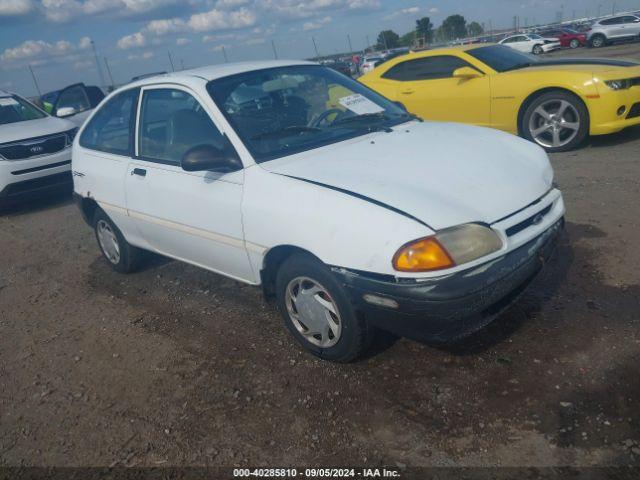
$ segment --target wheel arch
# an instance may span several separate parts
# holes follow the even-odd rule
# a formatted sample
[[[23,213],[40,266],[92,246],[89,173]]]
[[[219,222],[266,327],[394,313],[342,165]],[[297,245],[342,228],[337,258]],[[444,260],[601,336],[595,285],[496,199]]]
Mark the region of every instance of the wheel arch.
[[[84,220],[89,226],[93,227],[93,221],[96,211],[100,208],[97,202],[91,198],[81,197],[80,196],[79,205]]]
[[[262,288],[265,299],[269,299],[275,297],[275,281],[278,270],[285,261],[293,255],[298,254],[305,254],[313,257],[322,262],[318,257],[308,250],[294,245],[284,244],[270,248],[264,255],[260,272]]]
[[[517,123],[518,135],[522,136],[524,132],[523,129],[523,120],[524,114],[529,106],[539,97],[547,93],[558,91],[572,95],[574,97],[583,104],[587,112],[587,122],[590,122],[590,114],[588,106],[580,96],[570,89],[563,87],[553,86],[539,89],[529,94],[521,104],[518,112]]]

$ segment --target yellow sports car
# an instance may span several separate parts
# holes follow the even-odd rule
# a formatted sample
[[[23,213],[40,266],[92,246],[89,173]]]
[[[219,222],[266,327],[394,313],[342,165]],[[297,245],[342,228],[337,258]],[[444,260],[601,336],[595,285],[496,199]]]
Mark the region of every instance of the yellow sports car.
[[[564,151],[576,147],[589,135],[609,134],[640,123],[640,63],[617,60],[552,59],[546,60],[499,45],[472,45],[413,53],[390,60],[360,78],[361,82],[390,99],[401,103],[412,113],[429,120],[462,122],[504,130],[534,141],[549,151]]]

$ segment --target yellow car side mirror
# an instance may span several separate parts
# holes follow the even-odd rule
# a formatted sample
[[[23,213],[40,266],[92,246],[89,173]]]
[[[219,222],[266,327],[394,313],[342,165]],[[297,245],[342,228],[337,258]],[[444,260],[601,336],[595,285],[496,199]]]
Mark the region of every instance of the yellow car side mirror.
[[[453,73],[453,78],[468,79],[477,78],[482,76],[482,73],[470,67],[464,67],[456,69]]]

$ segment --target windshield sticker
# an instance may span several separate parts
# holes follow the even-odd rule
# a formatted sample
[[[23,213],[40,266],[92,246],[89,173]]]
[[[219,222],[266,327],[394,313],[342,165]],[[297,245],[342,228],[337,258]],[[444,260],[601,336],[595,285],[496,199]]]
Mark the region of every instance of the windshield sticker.
[[[383,112],[385,109],[360,94],[354,94],[339,99],[339,103],[344,107],[359,115],[372,114]]]
[[[19,105],[17,101],[14,99],[9,97],[7,98],[0,98],[0,106],[6,107],[9,106],[14,106]]]

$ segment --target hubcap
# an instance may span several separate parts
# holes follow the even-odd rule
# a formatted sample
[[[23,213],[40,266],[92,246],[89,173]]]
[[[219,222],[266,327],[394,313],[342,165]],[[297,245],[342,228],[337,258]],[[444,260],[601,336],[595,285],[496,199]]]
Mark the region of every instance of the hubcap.
[[[534,111],[529,120],[529,130],[531,135],[535,142],[544,147],[561,147],[570,143],[577,136],[580,126],[580,117],[575,107],[567,101],[563,100],[549,100],[538,106]]]
[[[288,284],[285,295],[285,302],[288,313],[297,331],[311,343],[322,348],[332,347],[339,341],[342,329],[342,324],[338,308],[336,304],[323,286],[308,277],[297,277]]]
[[[99,220],[97,224],[97,236],[102,250],[106,258],[113,264],[118,264],[120,259],[120,248],[118,240],[115,234],[108,223],[103,220]]]
[[[593,45],[597,47],[599,47],[601,46],[603,42],[601,38],[599,37],[597,37],[593,39]]]

